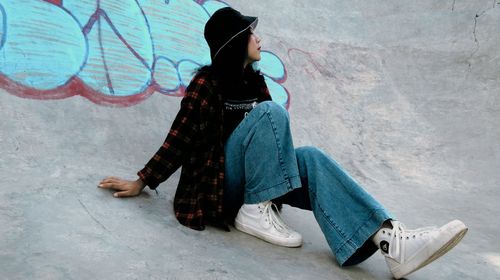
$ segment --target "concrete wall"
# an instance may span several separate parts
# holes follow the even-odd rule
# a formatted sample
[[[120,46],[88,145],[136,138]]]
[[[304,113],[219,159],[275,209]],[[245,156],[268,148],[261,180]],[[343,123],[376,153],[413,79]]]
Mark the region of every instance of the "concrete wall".
[[[131,278],[176,279],[247,279],[251,276],[269,279],[386,279],[390,277],[380,254],[354,268],[342,269],[337,266],[311,214],[287,207],[283,213],[288,222],[304,235],[305,243],[301,249],[280,249],[235,231],[226,234],[211,228],[203,232],[195,232],[179,225],[173,216],[171,206],[178,175],[161,185],[159,196],[149,191],[134,199],[114,200],[110,193],[94,187],[107,174],[132,178],[161,144],[177,110],[185,80],[183,65],[201,65],[206,57],[198,33],[209,13],[205,3],[186,1],[0,1],[2,21],[0,52],[0,202],[0,274],[12,279],[127,279]],[[463,242],[437,262],[412,275],[411,279],[495,279],[500,277],[500,229],[497,225],[500,175],[500,52],[499,48],[500,4],[490,0],[466,1],[366,1],[348,0],[290,1],[235,1],[226,2],[246,14],[259,16],[258,33],[270,59],[261,65],[282,104],[288,104],[296,146],[315,145],[332,155],[370,192],[410,227],[440,224],[457,217],[471,228]]]

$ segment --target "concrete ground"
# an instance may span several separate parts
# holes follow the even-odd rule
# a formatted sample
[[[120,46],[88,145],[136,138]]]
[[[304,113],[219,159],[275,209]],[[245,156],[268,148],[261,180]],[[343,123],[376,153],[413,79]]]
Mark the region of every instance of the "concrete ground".
[[[409,279],[500,279],[499,205],[500,193],[500,55],[498,29],[500,22],[500,2],[487,0],[475,1],[366,1],[350,0],[290,1],[234,1],[227,3],[247,14],[260,16],[258,33],[263,38],[262,45],[282,59],[287,71],[286,87],[291,96],[290,113],[296,146],[315,145],[327,151],[408,227],[438,225],[458,217],[469,226],[469,232],[458,246],[436,262],[411,275]],[[199,232],[181,226],[172,215],[172,201],[179,173],[160,186],[158,195],[148,190],[136,198],[114,199],[109,191],[95,188],[104,176],[114,175],[132,179],[161,144],[179,106],[180,98],[156,93],[139,104],[124,108],[97,105],[80,96],[57,100],[24,99],[0,89],[0,279],[391,279],[383,258],[379,253],[357,267],[339,268],[311,213],[285,206],[283,215],[290,225],[302,233],[305,241],[301,248],[289,249],[271,245],[234,230],[225,232],[212,228]]]

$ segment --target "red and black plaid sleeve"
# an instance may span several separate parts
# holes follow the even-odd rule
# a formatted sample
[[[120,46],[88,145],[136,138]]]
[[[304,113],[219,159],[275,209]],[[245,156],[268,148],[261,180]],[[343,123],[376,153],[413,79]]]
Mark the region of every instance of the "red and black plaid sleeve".
[[[200,108],[202,101],[203,91],[207,91],[206,80],[201,77],[195,77],[186,89],[185,95],[181,102],[181,106],[179,111],[163,144],[156,153],[149,161],[142,170],[140,170],[137,174],[146,185],[153,189],[170,177],[182,164],[182,159],[190,145],[196,132],[199,128],[199,122]]]

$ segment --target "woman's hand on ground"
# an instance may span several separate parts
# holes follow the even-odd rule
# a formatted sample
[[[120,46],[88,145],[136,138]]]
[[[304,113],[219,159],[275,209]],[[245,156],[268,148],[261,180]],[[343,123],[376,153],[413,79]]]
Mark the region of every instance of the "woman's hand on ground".
[[[99,188],[117,190],[113,195],[115,197],[130,197],[139,195],[145,187],[145,185],[140,178],[135,181],[130,181],[115,177],[107,177],[100,182],[98,186]]]

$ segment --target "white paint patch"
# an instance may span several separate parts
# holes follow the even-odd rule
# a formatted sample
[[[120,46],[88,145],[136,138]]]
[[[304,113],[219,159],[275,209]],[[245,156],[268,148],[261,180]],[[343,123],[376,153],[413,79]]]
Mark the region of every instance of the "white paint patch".
[[[493,266],[496,271],[500,272],[500,253],[495,252],[492,252],[484,254],[484,257],[488,264],[492,266]]]

